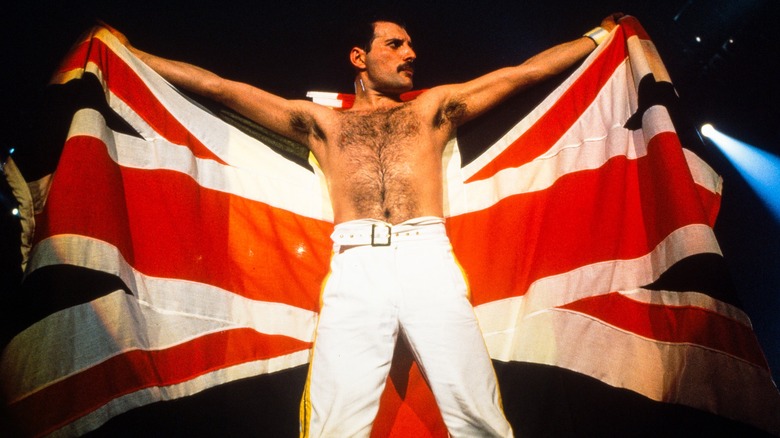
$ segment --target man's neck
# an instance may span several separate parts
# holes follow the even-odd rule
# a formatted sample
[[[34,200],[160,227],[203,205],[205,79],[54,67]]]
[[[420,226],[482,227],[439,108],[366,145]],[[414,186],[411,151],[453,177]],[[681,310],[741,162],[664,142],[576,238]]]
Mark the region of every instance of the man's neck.
[[[355,94],[355,99],[351,110],[356,111],[373,111],[393,108],[402,103],[400,94],[386,93],[369,88],[363,83],[356,81]]]
[[[356,111],[372,111],[389,109],[397,106],[402,103],[400,96],[393,96],[376,93],[363,93],[363,95],[357,94],[351,110]]]

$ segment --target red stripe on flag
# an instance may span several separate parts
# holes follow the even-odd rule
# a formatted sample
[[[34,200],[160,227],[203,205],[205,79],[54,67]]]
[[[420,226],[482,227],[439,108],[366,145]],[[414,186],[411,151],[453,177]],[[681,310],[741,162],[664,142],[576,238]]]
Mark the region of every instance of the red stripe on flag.
[[[471,182],[490,178],[503,169],[517,167],[529,162],[549,149],[577,120],[584,111],[596,98],[602,88],[610,78],[616,68],[625,60],[627,53],[624,44],[612,44],[609,49],[601,53],[583,73],[533,125],[494,159],[483,167],[465,182]]]
[[[645,30],[636,18],[632,16],[624,16],[619,22],[618,32],[615,38],[627,39],[632,36],[636,36],[640,39],[645,40],[650,40],[649,36]],[[620,35],[622,31],[623,35]]]
[[[92,62],[99,66],[107,87],[117,96],[129,106],[158,133],[172,143],[190,148],[196,157],[213,160],[222,164],[226,163],[205,146],[162,105],[133,70],[102,41],[97,38],[93,38],[80,45],[69,55],[60,68],[59,72],[63,73],[76,68],[84,68],[87,62]]]
[[[92,237],[115,245],[129,264],[142,273],[155,277],[183,279],[212,285],[253,299],[284,303],[314,311],[318,310],[320,285],[328,269],[332,224],[300,216],[290,212],[231,194],[202,187],[186,174],[167,170],[145,170],[121,167],[111,160],[103,143],[94,137],[76,136],[66,142],[47,202],[47,210],[39,217],[35,240],[61,234],[74,234]]]
[[[9,406],[14,418],[18,420],[26,436],[38,436],[50,433],[119,397],[147,388],[173,385],[188,381],[210,372],[249,362],[277,357],[309,348],[311,344],[283,336],[262,334],[248,328],[240,328],[206,335],[173,347],[157,351],[135,350],[126,352],[53,384]],[[226,383],[222,380],[214,383]]]
[[[767,371],[768,366],[752,329],[737,321],[707,309],[693,306],[676,306],[638,302],[618,293],[612,293],[584,299],[559,307],[588,315],[620,329],[660,342],[691,344],[723,352],[747,361]]]
[[[375,438],[392,437],[447,438],[447,430],[433,395],[411,353],[405,343],[399,342],[396,346],[392,360],[392,364],[385,388],[380,400],[380,408],[372,428],[371,437]]]
[[[704,187],[697,185],[696,188],[699,199],[703,207],[704,211],[708,213],[708,224],[710,227],[714,227],[716,222],[720,207],[722,197],[718,194]]]
[[[446,225],[458,258],[469,277],[474,305],[514,296],[523,295],[534,281],[602,261],[634,259],[646,255],[671,233],[681,227],[692,224],[707,224],[710,216],[703,209],[676,136],[672,133],[662,133],[652,139],[647,156],[634,160],[621,156],[611,159],[599,169],[575,172],[561,177],[549,189],[507,197],[489,209],[448,218]]]
[[[75,70],[84,68],[88,59],[91,43],[93,39],[90,36],[90,38],[77,44],[71,48],[69,52],[61,62],[57,69],[56,73],[64,73]]]

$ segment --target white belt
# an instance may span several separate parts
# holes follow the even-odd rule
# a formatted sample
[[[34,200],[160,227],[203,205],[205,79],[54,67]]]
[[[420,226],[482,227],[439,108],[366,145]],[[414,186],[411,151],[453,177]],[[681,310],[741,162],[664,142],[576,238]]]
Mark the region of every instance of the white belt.
[[[394,242],[417,240],[434,236],[446,236],[443,218],[425,217],[393,225],[377,220],[359,220],[347,222],[337,225],[331,237],[335,244],[346,246],[368,245],[373,246],[389,246]]]

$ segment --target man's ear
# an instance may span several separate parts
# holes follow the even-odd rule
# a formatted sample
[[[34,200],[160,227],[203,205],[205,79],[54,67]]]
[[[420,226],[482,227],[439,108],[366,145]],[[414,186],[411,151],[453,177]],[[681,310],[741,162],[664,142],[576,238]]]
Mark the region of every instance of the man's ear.
[[[350,61],[355,68],[362,70],[366,68],[365,60],[366,52],[362,49],[358,47],[353,47],[350,52]]]

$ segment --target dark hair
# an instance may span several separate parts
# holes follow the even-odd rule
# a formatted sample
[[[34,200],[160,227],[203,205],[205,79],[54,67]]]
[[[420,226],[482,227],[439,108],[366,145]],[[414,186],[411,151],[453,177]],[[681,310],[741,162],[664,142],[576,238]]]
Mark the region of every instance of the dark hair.
[[[367,52],[370,51],[372,43],[375,37],[375,24],[378,22],[388,22],[396,24],[405,29],[406,27],[402,20],[396,17],[381,15],[375,15],[359,21],[353,26],[350,37],[351,47],[358,47]]]

